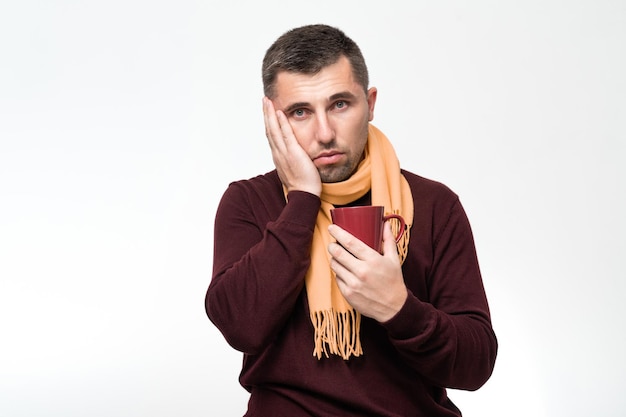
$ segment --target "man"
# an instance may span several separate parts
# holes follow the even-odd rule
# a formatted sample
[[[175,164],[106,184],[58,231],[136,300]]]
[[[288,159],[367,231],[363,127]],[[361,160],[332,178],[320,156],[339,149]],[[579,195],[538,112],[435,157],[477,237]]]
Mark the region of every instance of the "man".
[[[324,25],[309,25],[286,32],[267,50],[263,63],[265,130],[276,169],[251,179],[232,183],[224,193],[216,214],[213,277],[206,296],[206,312],[231,346],[245,354],[239,382],[251,393],[246,416],[429,416],[461,416],[460,412],[447,396],[445,388],[476,390],[488,380],[494,367],[497,347],[469,223],[457,196],[445,186],[401,169],[390,141],[372,123],[378,90],[369,87],[367,68],[358,46],[340,30]],[[389,221],[385,226],[382,253],[378,253],[330,221],[329,209],[339,205],[383,205],[388,213],[399,213],[406,220],[405,240],[397,244]]]

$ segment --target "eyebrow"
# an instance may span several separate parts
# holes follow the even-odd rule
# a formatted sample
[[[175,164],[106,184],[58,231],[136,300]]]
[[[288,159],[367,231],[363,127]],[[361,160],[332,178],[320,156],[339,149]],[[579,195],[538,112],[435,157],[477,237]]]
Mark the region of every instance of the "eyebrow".
[[[330,96],[330,101],[334,101],[340,99],[344,99],[355,100],[356,96],[352,93],[348,91],[344,91],[344,92],[337,93]]]
[[[329,101],[334,101],[340,99],[356,100],[356,96],[352,93],[348,91],[342,91],[344,92],[335,93],[329,97]],[[287,114],[297,109],[303,107],[307,107],[311,104],[307,102],[296,102],[289,105],[283,109],[283,112]]]
[[[302,107],[306,107],[309,106],[309,103],[305,102],[295,102],[297,103],[293,103],[283,109],[284,114],[288,114],[297,109]]]

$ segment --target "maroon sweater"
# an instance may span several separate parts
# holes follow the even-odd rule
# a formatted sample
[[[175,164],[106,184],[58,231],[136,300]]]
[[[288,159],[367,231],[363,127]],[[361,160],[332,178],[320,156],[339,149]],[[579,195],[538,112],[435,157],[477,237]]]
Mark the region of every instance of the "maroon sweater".
[[[303,279],[310,263],[309,252],[320,201],[317,196],[304,192],[291,192],[286,204],[278,174],[274,171],[252,179],[231,183],[222,198],[215,219],[213,278],[206,294],[206,312],[232,347],[244,353],[240,382],[251,394],[246,416],[274,417],[327,416],[461,416],[460,412],[447,397],[446,387],[470,390],[478,389],[487,381],[493,370],[497,349],[469,222],[457,196],[444,185],[404,171],[414,198],[414,222],[411,230],[408,256],[402,268],[409,295],[401,311],[389,321],[382,323],[364,317],[361,327],[362,356],[345,361],[336,355],[319,360],[313,356],[313,327],[310,321]]]

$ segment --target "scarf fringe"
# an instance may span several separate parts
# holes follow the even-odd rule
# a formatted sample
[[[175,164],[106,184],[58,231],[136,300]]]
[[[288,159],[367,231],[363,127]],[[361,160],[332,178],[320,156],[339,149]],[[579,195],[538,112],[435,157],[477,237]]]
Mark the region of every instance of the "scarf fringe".
[[[410,230],[411,224],[405,224],[405,229],[403,235],[397,243],[398,256],[399,256],[401,263],[403,263],[407,256],[408,252],[408,247],[410,235]],[[399,231],[400,225],[399,221],[392,221],[391,226],[393,235],[396,236]],[[396,209],[397,210],[393,210],[393,214],[400,214],[400,211]]]
[[[330,353],[341,356],[344,360],[348,360],[351,355],[357,357],[363,353],[359,336],[361,319],[361,315],[353,309],[343,312],[338,312],[332,309],[327,310],[310,312],[311,320],[314,326],[315,333],[314,338],[315,343],[313,355],[321,360],[322,354],[328,358]]]

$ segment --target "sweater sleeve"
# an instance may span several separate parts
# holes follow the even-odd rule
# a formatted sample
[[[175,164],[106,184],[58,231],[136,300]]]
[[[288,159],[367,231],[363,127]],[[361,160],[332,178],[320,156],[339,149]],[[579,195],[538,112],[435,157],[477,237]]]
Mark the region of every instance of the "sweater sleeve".
[[[205,298],[205,308],[210,319],[222,333],[229,344],[234,348],[248,354],[257,354],[272,341],[290,316],[304,284],[304,277],[310,262],[310,251],[315,221],[320,205],[319,197],[305,192],[290,192],[287,203],[251,191],[241,184],[234,183],[226,191],[216,212],[214,235],[214,255],[213,276]]]
[[[477,259],[472,232],[464,210],[457,198],[439,215],[441,224],[432,227],[432,239],[427,243],[432,249],[430,263],[425,269],[425,289],[419,296],[410,290],[404,306],[394,318],[383,324],[386,328],[393,344],[408,364],[426,379],[438,386],[470,390],[476,390],[487,381],[493,371],[497,350],[497,341],[491,325],[490,314]],[[413,277],[405,275],[405,279],[409,284]]]

